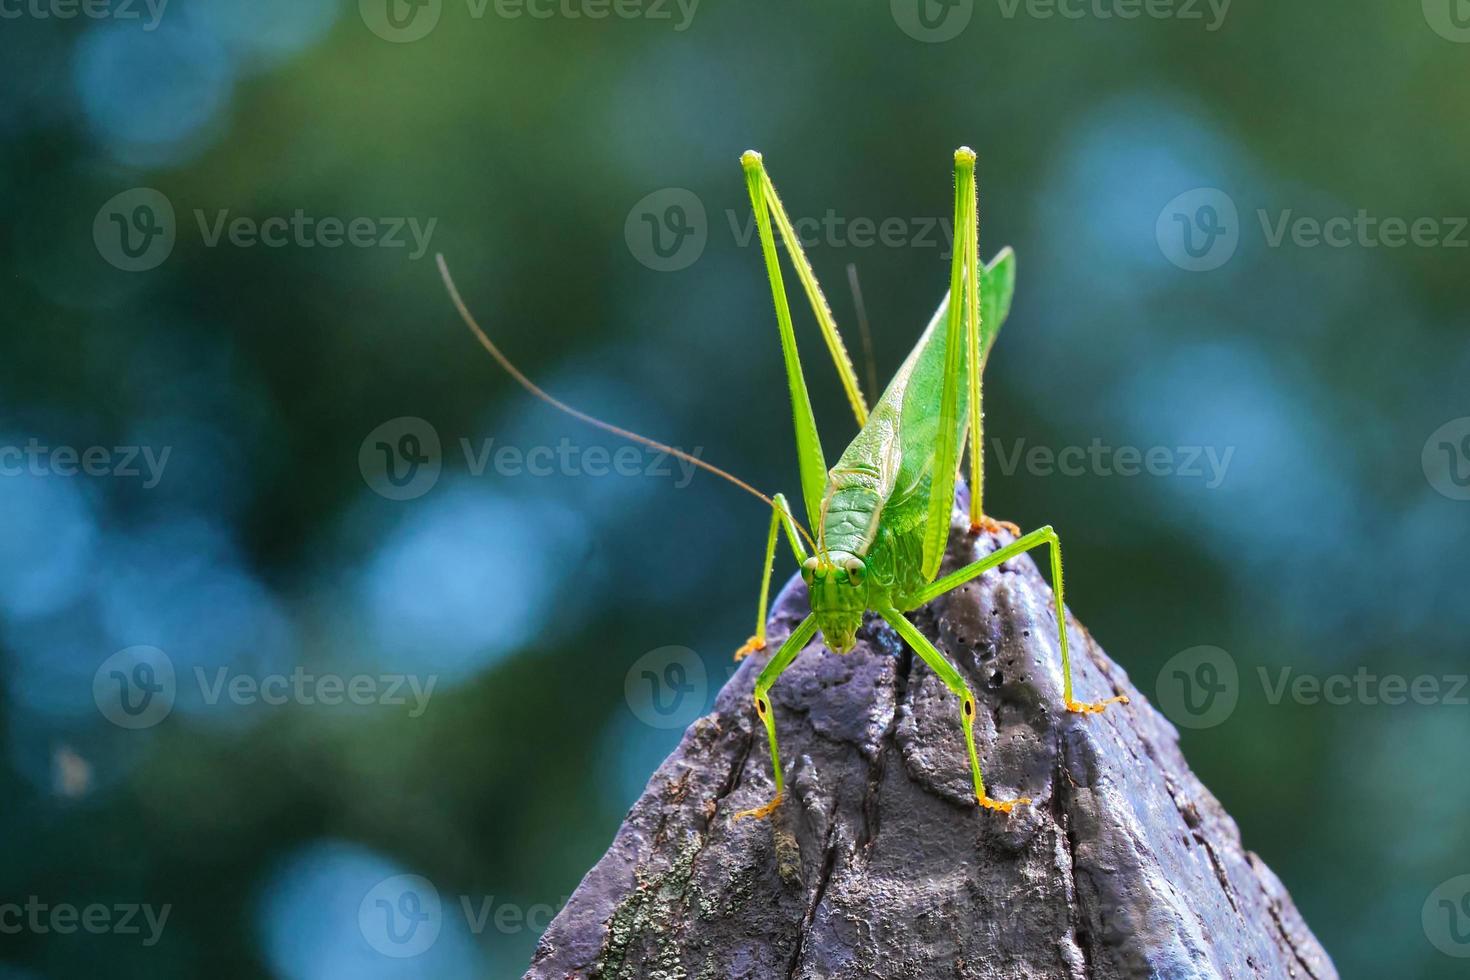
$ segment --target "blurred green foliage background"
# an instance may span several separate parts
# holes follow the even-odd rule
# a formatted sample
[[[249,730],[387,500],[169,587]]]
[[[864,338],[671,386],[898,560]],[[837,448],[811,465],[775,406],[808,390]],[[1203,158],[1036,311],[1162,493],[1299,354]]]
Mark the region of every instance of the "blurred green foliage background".
[[[1066,544],[1070,606],[1151,698],[1202,645],[1236,671],[1231,708],[1197,719],[1174,698],[1187,757],[1288,888],[1346,976],[1462,977],[1470,947],[1470,795],[1466,657],[1470,451],[1468,94],[1470,14],[1462,0],[1153,3],[1001,0],[660,4],[496,3],[171,0],[163,9],[24,0],[0,16],[0,309],[0,903],[169,907],[161,934],[0,923],[0,977],[513,977],[689,718],[711,702],[751,624],[767,514],[737,491],[704,476],[591,474],[618,443],[531,402],[474,345],[444,299],[432,253],[445,252],[472,307],[530,376],[573,404],[693,451],[768,490],[796,490],[795,460],[774,321],[737,156],[759,147],[792,215],[815,219],[809,253],[857,352],[845,267],[858,267],[881,378],[897,367],[946,287],[951,150],[965,142],[979,150],[983,252],[1017,248],[1019,295],[987,373],[988,511],[1026,527],[1054,523]],[[383,956],[372,889],[398,875],[422,875],[443,903],[436,940],[416,957]],[[798,303],[798,326],[830,456],[852,426],[808,314]],[[686,668],[688,712],[670,728],[639,694],[642,657],[670,646]],[[1120,475],[1116,453],[1063,471],[1044,455],[1094,445],[1164,450],[1167,474]],[[117,699],[169,667],[167,715],[123,728]],[[1300,676],[1372,678],[1335,699],[1274,690]],[[368,677],[371,704],[333,704],[321,677]],[[377,461],[407,468],[416,445],[429,473],[402,500]],[[1388,677],[1434,679],[1438,695],[1381,704]],[[565,439],[570,450],[543,476],[513,458]],[[109,463],[72,475],[60,447],[109,449]],[[400,676],[434,685],[417,714],[387,689]],[[314,678],[275,705],[248,686],[284,676]],[[357,220],[361,243],[331,245],[331,223]],[[1310,222],[1337,218],[1336,242],[1313,241]]]

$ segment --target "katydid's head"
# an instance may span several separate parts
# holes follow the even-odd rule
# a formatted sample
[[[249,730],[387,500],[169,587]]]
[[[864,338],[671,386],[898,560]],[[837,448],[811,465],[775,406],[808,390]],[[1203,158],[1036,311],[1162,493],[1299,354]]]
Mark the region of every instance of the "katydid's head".
[[[857,631],[862,624],[863,613],[868,607],[868,588],[865,562],[857,556],[840,552],[810,557],[803,563],[801,574],[809,588],[810,606],[827,647],[835,653],[846,654],[855,646]]]

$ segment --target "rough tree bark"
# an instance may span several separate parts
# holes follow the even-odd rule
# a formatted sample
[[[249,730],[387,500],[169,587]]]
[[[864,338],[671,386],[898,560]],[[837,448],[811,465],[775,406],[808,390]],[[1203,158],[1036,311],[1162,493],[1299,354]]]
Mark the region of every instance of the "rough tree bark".
[[[733,813],[765,803],[772,795],[768,747],[750,703],[755,674],[808,608],[804,585],[795,577],[775,604],[767,652],[749,658],[650,781],[602,860],[591,870],[541,940],[527,979],[727,980],[783,978],[1336,978],[1336,971],[1275,875],[1242,845],[1235,823],[1182,759],[1174,727],[1155,710],[1077,622],[1068,623],[1079,700],[1127,694],[1133,703],[1088,718],[1064,713],[1050,589],[1029,556],[1021,556],[913,615],[914,622],[962,669],[980,702],[976,740],[992,796],[1026,795],[1036,802],[1009,815],[983,812],[974,804],[956,699],[884,622],[870,616],[854,652],[837,657],[815,640],[773,690],[773,704],[788,774],[788,800],[771,820],[732,821]],[[981,557],[1009,538],[971,537],[956,524],[946,569]]]

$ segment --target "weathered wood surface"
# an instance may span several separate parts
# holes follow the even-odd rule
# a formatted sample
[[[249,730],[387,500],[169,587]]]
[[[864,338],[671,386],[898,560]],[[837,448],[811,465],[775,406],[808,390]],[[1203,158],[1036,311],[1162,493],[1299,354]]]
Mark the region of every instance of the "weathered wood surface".
[[[1030,558],[1022,555],[912,617],[967,676],[980,704],[975,737],[992,796],[1029,796],[1036,802],[1009,815],[982,812],[973,801],[956,699],[883,621],[870,617],[853,652],[837,657],[815,640],[776,686],[772,697],[789,783],[786,803],[770,821],[732,821],[732,814],[770,799],[769,751],[750,702],[756,672],[807,610],[804,584],[793,578],[775,605],[768,651],[749,658],[650,781],[608,850],[546,931],[526,978],[537,980],[602,977],[635,980],[767,980],[775,978],[1336,978],[1336,971],[1276,876],[1242,845],[1235,822],[1186,766],[1174,730],[1076,621],[1068,622],[1079,700],[1127,694],[1133,703],[1088,717],[1064,713],[1050,589]],[[957,526],[946,569],[979,558],[1010,538],[971,537]]]

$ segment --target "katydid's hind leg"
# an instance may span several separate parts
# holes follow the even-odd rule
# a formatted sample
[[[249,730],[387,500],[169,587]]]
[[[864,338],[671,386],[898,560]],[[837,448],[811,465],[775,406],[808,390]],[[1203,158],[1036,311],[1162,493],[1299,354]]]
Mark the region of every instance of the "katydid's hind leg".
[[[972,772],[974,791],[978,804],[985,809],[1008,813],[1016,807],[1032,802],[1029,798],[1001,801],[990,798],[986,791],[974,741],[973,727],[976,713],[976,703],[972,692],[956,668],[948,662],[932,643],[900,613],[891,610],[882,613],[883,617],[919,655],[961,701],[961,722]]]
[[[768,535],[758,605],[756,631],[734,654],[734,660],[739,661],[751,653],[764,650],[766,646],[766,624],[770,584],[779,528],[784,527],[790,545],[798,564],[805,560],[806,553],[794,529],[794,525],[788,502],[783,494],[777,493],[773,499],[777,507],[773,510]]]
[[[1079,702],[1073,699],[1073,681],[1068,650],[1066,610],[1065,605],[1061,548],[1059,539],[1052,527],[1048,525],[1041,529],[1043,540],[1048,542],[1059,643],[1063,665],[1064,679],[1064,701],[1066,710],[1077,713],[1100,713],[1110,704],[1128,704],[1128,697],[1121,695],[1095,702]]]
[[[757,715],[764,725],[768,738],[776,792],[774,798],[764,806],[735,814],[735,821],[749,817],[766,818],[778,808],[784,797],[784,779],[779,755],[773,710],[769,697],[769,691],[779,677],[792,663],[816,633],[816,621],[814,616],[809,615],[800,623],[758,675],[755,683],[753,699]]]
[[[1078,702],[1073,697],[1073,684],[1067,635],[1062,562],[1059,538],[1049,525],[1027,534],[987,556],[932,583],[916,596],[913,604],[915,608],[951,591],[1015,556],[1043,544],[1049,544],[1050,563],[1063,676],[1063,699],[1067,710],[1076,713],[1100,713],[1111,704],[1128,704],[1130,699],[1121,695],[1095,702]]]
[[[959,410],[966,365],[964,328],[967,287],[966,274],[971,236],[963,231],[973,219],[975,155],[969,148],[963,147],[955,152],[954,226],[956,230],[956,242],[951,259],[950,289],[944,328],[944,357],[938,415],[938,426],[931,455],[929,496],[922,539],[921,570],[926,580],[932,579],[940,568],[948,542],[951,514],[954,504],[957,473],[968,423]]]
[[[1010,522],[996,521],[983,512],[984,470],[983,399],[982,384],[986,353],[982,350],[980,312],[982,304],[981,285],[983,280],[978,250],[978,188],[964,201],[963,253],[966,299],[964,305],[965,363],[970,463],[969,502],[970,531],[972,535],[983,531],[994,534],[1004,529],[1017,538],[1021,535],[1020,528]]]

